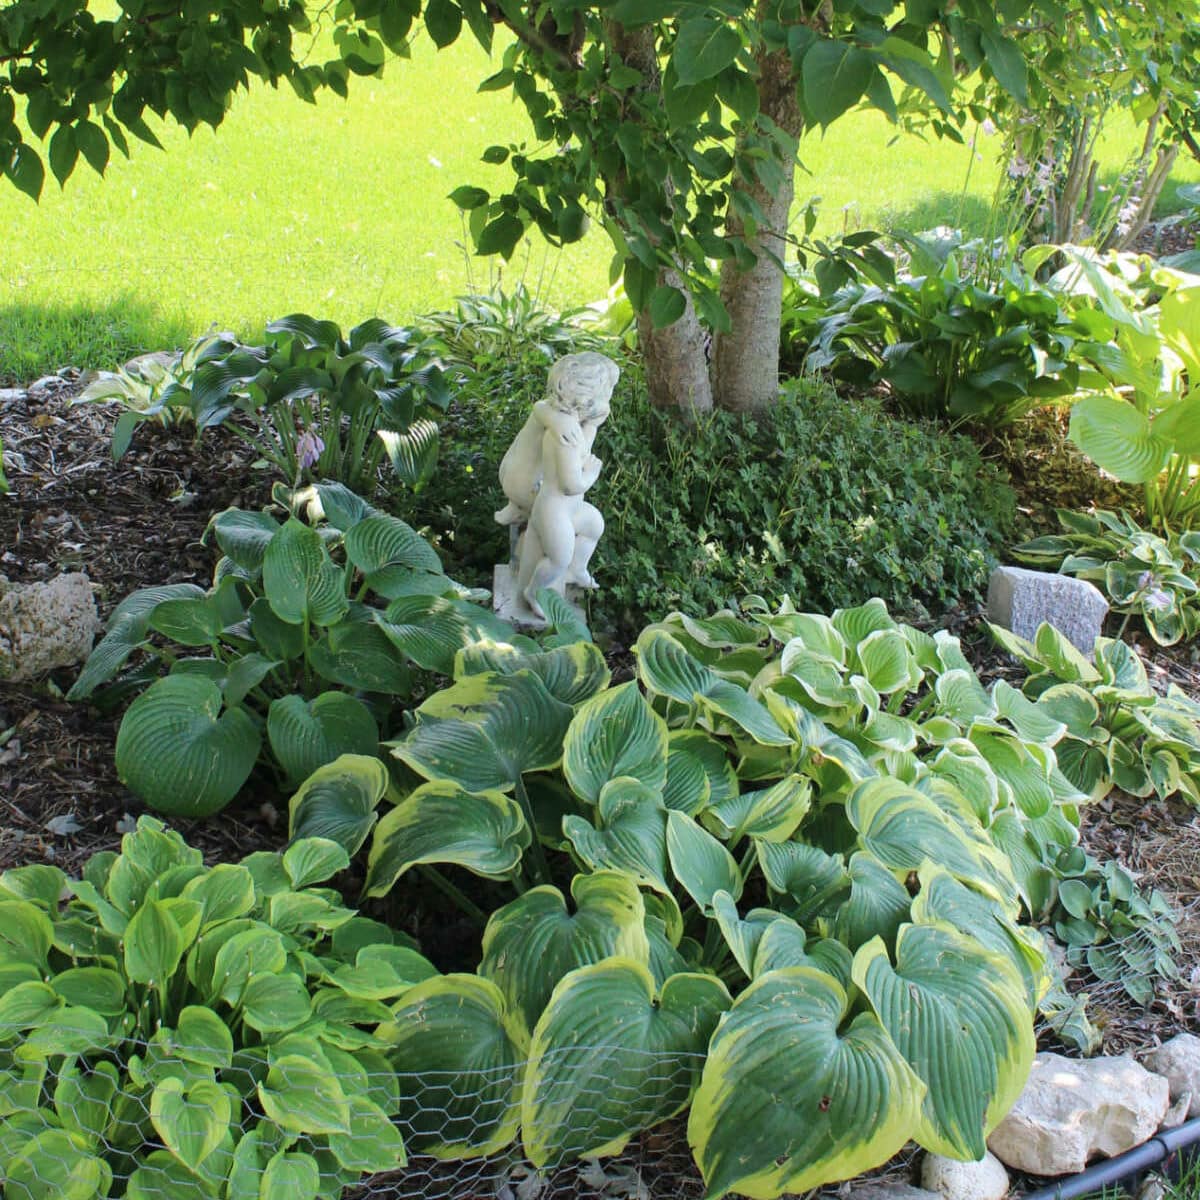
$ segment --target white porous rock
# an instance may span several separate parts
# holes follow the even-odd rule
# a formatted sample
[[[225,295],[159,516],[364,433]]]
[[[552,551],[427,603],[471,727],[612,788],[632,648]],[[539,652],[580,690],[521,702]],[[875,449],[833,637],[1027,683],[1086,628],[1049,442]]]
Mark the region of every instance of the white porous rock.
[[[945,1200],[1001,1200],[1008,1193],[1009,1179],[1006,1170],[994,1155],[987,1153],[980,1161],[964,1162],[930,1153],[922,1160],[921,1183],[924,1188],[937,1194]]]
[[[940,1193],[930,1191],[899,1181],[869,1181],[857,1186],[851,1185],[847,1195],[847,1200],[941,1200]]]
[[[989,581],[987,605],[989,620],[1027,640],[1033,640],[1039,626],[1044,622],[1058,630],[1084,654],[1091,655],[1109,606],[1103,595],[1092,583],[1072,576],[1001,565],[993,571]]]
[[[1129,1055],[1078,1060],[1051,1053],[1037,1054],[1025,1089],[1008,1115],[1000,1122],[987,1142],[991,1151],[1008,1166],[1037,1176],[1055,1176],[1082,1171],[1092,1158],[1117,1156],[1147,1141],[1160,1127],[1169,1106],[1168,1080],[1145,1069]]]
[[[1200,1037],[1187,1033],[1181,1033],[1143,1057],[1144,1064],[1151,1071],[1166,1078],[1169,1084],[1171,1100],[1177,1103],[1184,1094],[1190,1092],[1191,1100],[1185,1115],[1192,1118],[1200,1117]]]
[[[67,573],[45,582],[12,585],[0,578],[0,681],[17,682],[37,678],[52,669],[82,662],[89,654],[100,625],[90,582],[84,573]]]

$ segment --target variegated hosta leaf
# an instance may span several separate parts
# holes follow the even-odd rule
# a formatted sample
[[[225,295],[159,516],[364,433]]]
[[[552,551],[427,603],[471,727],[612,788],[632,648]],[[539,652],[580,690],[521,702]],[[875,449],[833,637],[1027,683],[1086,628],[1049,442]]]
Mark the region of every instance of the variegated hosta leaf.
[[[311,774],[289,801],[289,840],[315,837],[327,838],[343,846],[349,855],[357,853],[377,820],[376,807],[390,786],[386,765],[374,756],[344,754]]]
[[[1044,621],[1035,632],[1034,645],[1040,665],[1049,671],[1063,683],[1097,683],[1102,681],[1102,675],[1092,663],[1058,629]]]
[[[447,596],[419,594],[403,596],[393,601],[383,614],[375,612],[375,619],[384,633],[398,649],[423,668],[447,675],[453,674],[456,654],[459,650],[485,638],[502,641],[513,635],[511,628],[482,607]]]
[[[512,674],[520,670],[529,670],[539,677],[553,696],[564,703],[575,706],[603,691],[611,677],[602,653],[592,642],[578,642],[544,651],[521,650],[509,644],[490,641],[483,641],[461,649],[455,657],[454,678],[492,671],[504,674]]]
[[[978,718],[992,717],[995,713],[995,705],[992,698],[982,686],[974,671],[961,669],[949,670],[938,677],[935,683],[935,690],[938,700],[939,711],[957,722],[965,728]]]
[[[870,854],[860,851],[851,856],[848,865],[851,883],[849,898],[842,904],[832,925],[838,939],[853,951],[876,936],[891,945],[900,926],[909,919],[911,899],[906,888],[892,873]]]
[[[918,1127],[923,1088],[873,1014],[860,1014],[843,1030],[847,993],[833,977],[810,967],[791,967],[764,975],[739,996],[712,1038],[702,1080],[691,1109],[687,1133],[711,1200],[732,1191],[759,1200],[770,1200],[784,1192],[800,1192],[865,1172],[895,1155]]]
[[[791,745],[791,738],[779,726],[763,706],[742,688],[722,678],[694,658],[668,634],[660,629],[648,628],[638,639],[639,676],[650,691],[698,707],[712,720],[729,722],[762,745]]]
[[[1044,816],[1054,802],[1055,796],[1049,780],[1053,759],[1040,760],[1034,756],[1033,748],[1014,736],[975,729],[969,739],[985,760],[999,781],[1005,786],[1020,809],[1027,816],[1033,818]]]
[[[1041,920],[1047,915],[1055,898],[1055,872],[1046,863],[1047,855],[1031,830],[1031,823],[1021,816],[1014,807],[997,813],[989,829],[990,836],[997,847],[1008,859],[1022,899],[1035,920]]]
[[[415,724],[404,739],[390,744],[394,754],[428,780],[452,780],[470,792],[509,791],[523,772],[549,769],[559,762],[563,740],[572,717],[572,709],[554,698],[535,674],[522,670],[511,676],[491,673],[468,676],[434,694],[417,709]]]
[[[796,966],[804,966],[820,970],[835,978],[847,991],[851,987],[853,958],[850,950],[839,941],[829,938],[808,941],[802,928],[790,919],[782,918],[768,926],[759,942],[753,965],[753,977],[757,978],[773,971]]]
[[[989,823],[999,801],[999,790],[997,778],[987,761],[973,744],[965,739],[956,738],[944,746],[928,767],[932,773],[949,781],[967,802],[976,818],[983,824]]]
[[[1035,1050],[1033,1024],[1022,981],[1010,962],[948,926],[924,924],[905,926],[898,935],[894,968],[881,939],[866,944],[855,955],[854,979],[904,1058],[927,1086],[920,1124],[913,1136],[927,1150],[951,1157],[973,1161],[985,1155],[987,1135],[1015,1101],[1026,1081]]]
[[[695,816],[705,806],[698,803],[695,795],[684,792],[682,780],[695,780],[693,763],[672,766],[673,761],[680,758],[693,760],[700,765],[707,783],[706,802],[714,805],[738,794],[739,786],[737,775],[724,746],[701,729],[672,730],[669,736],[668,761],[668,778],[664,798],[668,806]]]
[[[379,747],[379,732],[371,712],[360,700],[343,692],[329,691],[309,701],[295,694],[274,699],[268,709],[267,732],[271,748],[287,776],[293,781],[304,780],[320,767],[332,762],[342,754],[373,755]]]
[[[923,676],[913,657],[907,639],[899,628],[875,630],[852,647],[859,671],[876,691],[885,695],[902,690],[907,692],[917,688]]]
[[[1066,730],[1065,725],[1053,717],[1049,709],[1041,704],[1030,701],[1021,692],[1001,680],[995,683],[992,692],[996,707],[997,715],[1007,720],[1020,738],[1027,742],[1036,742],[1053,747],[1061,738]]]
[[[606,783],[599,796],[594,823],[583,817],[569,815],[563,818],[563,831],[581,861],[593,870],[610,869],[629,873],[641,884],[663,892],[667,891],[667,811],[658,793],[633,778],[621,776]]]
[[[645,906],[635,880],[621,873],[601,870],[591,875],[575,875],[571,888],[576,910],[570,912],[561,891],[551,886],[537,886],[492,914],[484,934],[480,974],[496,983],[505,996],[509,1009],[531,1032],[559,980],[574,969],[617,954],[647,964],[650,952],[644,927]]]
[[[711,785],[703,763],[695,756],[685,751],[671,747],[668,753],[666,782],[663,789],[662,798],[665,805],[695,817],[710,805],[711,797]]]
[[[485,877],[507,879],[519,868],[523,854],[532,839],[519,803],[497,790],[471,794],[452,781],[432,781],[417,788],[383,816],[375,830],[367,872],[366,893],[377,897],[386,894],[401,875],[417,864],[454,864]]]
[[[676,810],[669,810],[667,825],[667,850],[672,872],[679,883],[704,912],[711,912],[712,898],[716,892],[724,890],[737,899],[741,894],[743,882],[737,863],[724,845],[705,830],[692,818]]]
[[[841,667],[823,655],[813,652],[797,640],[784,647],[780,663],[781,671],[803,689],[803,697],[798,697],[808,707],[816,707],[822,713],[856,710],[860,703],[859,695],[846,681]]]
[[[1155,434],[1148,418],[1132,404],[1113,395],[1091,394],[1076,401],[1071,410],[1069,435],[1078,447],[1099,466],[1124,482],[1146,483],[1155,479],[1165,468],[1171,449],[1171,441]]]
[[[791,640],[813,653],[829,659],[838,667],[845,666],[847,655],[846,642],[828,617],[822,614],[799,613],[787,615],[786,627],[791,636]]]
[[[850,647],[854,646],[864,641],[869,635],[878,631],[898,630],[900,627],[890,615],[884,601],[876,597],[857,607],[836,610],[831,617],[832,624]]]
[[[398,1122],[409,1150],[444,1160],[493,1155],[513,1141],[519,1131],[522,1078],[528,1045],[527,1036],[507,1012],[504,997],[494,983],[474,975],[452,974],[428,979],[407,991],[393,1010],[393,1020],[380,1026],[377,1033],[389,1046],[386,1057],[399,1074],[400,1105]]]
[[[712,902],[713,914],[724,938],[737,963],[747,978],[753,979],[754,960],[764,932],[775,920],[787,920],[774,909],[762,908],[751,909],[744,918],[740,917],[735,900],[728,892],[720,891],[714,893]]]
[[[835,909],[850,886],[850,878],[840,857],[831,856],[818,847],[794,841],[779,843],[756,841],[756,849],[759,865],[769,886],[774,892],[790,897],[792,904],[787,906],[796,919],[806,924],[817,917]]]
[[[1139,655],[1125,642],[1119,639],[1098,638],[1095,650],[1095,663],[1103,683],[1117,689],[1144,697],[1151,691],[1144,665]]]
[[[723,984],[713,976],[689,973],[672,975],[658,994],[652,974],[640,961],[612,958],[571,972],[558,985],[534,1031],[522,1113],[523,1137],[527,1157],[538,1169],[580,1156],[619,1153],[632,1136],[674,1115],[687,1105],[698,1081],[710,1036],[731,1000]]]
[[[668,739],[666,723],[651,707],[633,681],[599,694],[582,704],[574,716],[563,743],[563,770],[573,790],[586,801],[596,803],[604,786],[618,777],[632,777],[654,792],[661,792],[666,782]]]
[[[262,565],[264,593],[274,614],[287,625],[303,625],[306,621],[323,626],[334,625],[346,612],[348,607],[343,570],[334,563],[317,531],[292,518],[273,536],[264,553]]]
[[[704,825],[734,845],[746,836],[769,841],[785,841],[793,834],[809,811],[812,792],[811,783],[801,775],[789,775],[769,788],[746,792],[709,807],[704,814]]]
[[[726,610],[704,619],[693,618],[682,612],[671,612],[661,624],[669,626],[677,623],[694,641],[707,648],[722,650],[734,650],[739,648],[756,646],[765,637],[760,626],[742,620]]]

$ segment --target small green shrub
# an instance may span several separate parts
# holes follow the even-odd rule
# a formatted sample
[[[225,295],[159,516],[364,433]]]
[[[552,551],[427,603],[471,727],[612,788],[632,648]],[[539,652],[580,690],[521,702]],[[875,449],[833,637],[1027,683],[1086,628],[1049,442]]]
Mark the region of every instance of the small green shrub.
[[[205,868],[201,853],[153,819],[143,817],[117,853],[93,855],[79,881],[46,864],[23,867],[0,874],[0,1067],[5,1087],[0,1132],[0,1171],[10,1200],[52,1197],[165,1197],[336,1196],[364,1173],[403,1166],[406,1148],[392,1117],[401,1109],[398,1082],[374,1030],[392,1017],[387,1006],[438,972],[380,924],[357,917],[332,889],[316,886],[348,865],[342,848],[322,838],[294,843],[284,854],[256,853],[240,863]]]

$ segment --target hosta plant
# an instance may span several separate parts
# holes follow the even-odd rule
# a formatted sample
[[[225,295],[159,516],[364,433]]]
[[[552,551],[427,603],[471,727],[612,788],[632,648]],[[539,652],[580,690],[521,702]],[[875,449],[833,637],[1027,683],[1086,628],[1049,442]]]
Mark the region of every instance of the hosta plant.
[[[416,988],[438,975],[431,963],[376,922],[360,918],[322,883],[348,863],[342,848],[322,839],[296,842],[283,854],[257,853],[240,863],[204,867],[201,854],[153,819],[143,818],[120,850],[94,855],[77,881],[50,865],[23,866],[0,875],[0,1062],[5,1084],[0,1109],[0,1170],[8,1198],[128,1198],[331,1200],[363,1174],[405,1164],[403,1137],[393,1120],[402,1106],[398,1082],[375,1031]]]
[[[1017,546],[1014,552],[1023,560],[1097,583],[1116,612],[1140,616],[1152,638],[1160,645],[1172,645],[1200,633],[1200,529],[1162,537],[1141,528],[1129,514],[1098,510],[1088,514],[1057,510],[1063,533],[1038,537]]]
[[[374,509],[339,484],[321,484],[300,493],[279,492],[283,506],[275,512],[229,509],[213,517],[208,532],[221,553],[209,589],[186,583],[140,589],[120,602],[69,695],[81,701],[104,687],[110,702],[140,691],[124,715],[116,743],[116,765],[121,778],[153,808],[193,818],[217,812],[235,796],[259,761],[274,771],[279,783],[297,783],[344,752],[373,755],[396,707],[426,673],[452,671],[456,650],[485,636],[508,636],[510,629],[442,573],[438,556],[408,524]],[[120,675],[135,651],[139,663]]]
[[[1042,624],[1032,643],[996,626],[989,627],[999,644],[1023,663],[1030,673],[1022,688],[1026,696],[1036,700],[1037,707],[1066,728],[1056,748],[1060,770],[1081,791],[1098,800],[1115,786],[1135,796],[1157,795],[1161,800],[1176,794],[1200,806],[1200,704],[1172,683],[1165,696],[1154,691],[1137,651],[1119,639],[1098,638],[1093,658],[1087,659],[1055,628]]]
[[[854,1175],[887,1159],[909,1140],[964,1160],[982,1155],[987,1133],[1019,1093],[1033,1054],[1033,1016],[1046,983],[1040,938],[1020,919],[1049,913],[1055,901],[1054,858],[1077,841],[1079,792],[1058,769],[1054,748],[1067,726],[1004,682],[985,690],[949,634],[927,635],[893,620],[879,601],[826,617],[752,603],[703,621],[676,614],[640,636],[637,680],[612,686],[600,654],[585,643],[535,649],[496,642],[460,650],[451,686],[427,699],[392,749],[408,787],[390,791],[388,774],[371,760],[346,755],[306,782],[290,805],[293,837],[322,833],[353,853],[370,842],[367,890],[379,895],[407,871],[432,864],[511,883],[514,898],[487,919],[478,976],[497,990],[471,1008],[471,1046],[446,1038],[436,1063],[406,1054],[402,1030],[392,1060],[400,1070],[478,1070],[472,1047],[528,1038],[529,1067],[488,1094],[497,1118],[486,1139],[428,1133],[424,1148],[450,1157],[490,1151],[518,1138],[535,1166],[616,1150],[638,1132],[690,1105],[689,1137],[710,1195],[778,1196]]]

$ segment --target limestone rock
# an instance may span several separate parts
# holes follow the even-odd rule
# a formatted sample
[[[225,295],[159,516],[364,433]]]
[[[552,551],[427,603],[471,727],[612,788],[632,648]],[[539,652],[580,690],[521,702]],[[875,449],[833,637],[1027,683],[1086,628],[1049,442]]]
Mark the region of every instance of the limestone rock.
[[[1145,1069],[1129,1055],[1078,1060],[1051,1053],[1037,1054],[1028,1082],[1013,1108],[993,1132],[988,1142],[990,1150],[1008,1166],[1041,1177],[1080,1172],[1092,1158],[1117,1156],[1148,1140],[1159,1128],[1170,1104],[1168,1080]]]
[[[1200,1117],[1200,1037],[1187,1033],[1181,1033],[1144,1057],[1145,1066],[1151,1071],[1166,1078],[1169,1084],[1172,1101],[1178,1101],[1186,1091],[1191,1093],[1191,1100],[1185,1115],[1189,1117]]]
[[[1091,583],[1071,576],[1007,566],[995,568],[990,578],[988,592],[988,620],[1032,641],[1040,624],[1047,622],[1062,633],[1082,652],[1090,656],[1108,610],[1108,605],[1101,592]]]
[[[16,682],[35,678],[54,668],[82,662],[90,652],[100,625],[90,582],[84,573],[67,573],[43,583],[10,584],[0,579],[0,680]]]
[[[848,1200],[941,1200],[940,1194],[922,1189],[900,1181],[868,1181],[859,1186],[851,1186],[848,1195]]]
[[[0,388],[0,406],[5,406],[25,401],[27,397],[27,391],[22,388]]]
[[[930,1153],[922,1161],[921,1182],[923,1187],[938,1194],[946,1200],[1001,1200],[1008,1193],[1009,1181],[1005,1167],[989,1152],[978,1162],[963,1162]]]

